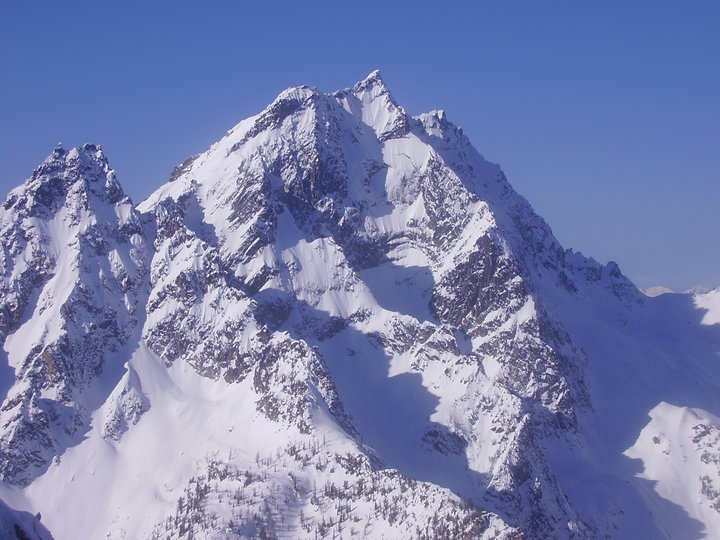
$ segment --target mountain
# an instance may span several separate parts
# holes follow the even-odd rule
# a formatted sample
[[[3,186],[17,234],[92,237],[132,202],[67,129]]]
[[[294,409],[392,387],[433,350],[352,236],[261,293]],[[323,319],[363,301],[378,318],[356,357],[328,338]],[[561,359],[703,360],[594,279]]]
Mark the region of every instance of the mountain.
[[[646,288],[640,290],[647,296],[651,297],[655,297],[660,295],[674,292],[673,290],[667,287],[663,286],[655,286]]]
[[[177,166],[169,181],[136,207],[124,193],[99,146],[55,150],[26,183],[10,193],[0,211],[3,363],[4,399],[0,414],[0,494],[6,523],[26,523],[33,514],[58,540],[74,538],[700,538],[720,534],[720,331],[715,294],[644,296],[613,264],[603,265],[562,247],[527,202],[513,190],[499,167],[485,160],[441,110],[411,117],[394,99],[377,71],[348,90],[327,94],[306,86],[285,90],[265,110],[233,127],[217,144]]]
[[[695,286],[685,292],[688,294],[699,295],[707,293],[712,291],[709,288],[699,285]]]

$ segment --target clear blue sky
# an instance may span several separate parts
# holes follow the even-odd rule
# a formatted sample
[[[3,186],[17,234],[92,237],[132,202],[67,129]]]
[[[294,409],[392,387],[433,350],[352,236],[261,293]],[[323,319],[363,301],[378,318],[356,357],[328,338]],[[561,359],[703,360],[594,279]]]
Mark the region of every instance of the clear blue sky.
[[[399,102],[413,115],[441,107],[462,127],[485,158],[501,164],[513,185],[550,224],[562,243],[604,262],[614,259],[639,286],[665,285],[681,291],[694,285],[720,286],[720,1],[499,2],[337,2],[289,1],[67,2],[0,0],[0,189],[2,195],[23,181],[60,140],[69,146],[91,141],[102,145],[127,192],[138,202],[168,179],[174,165],[209,146],[240,120],[261,110],[285,87],[306,83],[330,91],[348,87],[378,67]]]

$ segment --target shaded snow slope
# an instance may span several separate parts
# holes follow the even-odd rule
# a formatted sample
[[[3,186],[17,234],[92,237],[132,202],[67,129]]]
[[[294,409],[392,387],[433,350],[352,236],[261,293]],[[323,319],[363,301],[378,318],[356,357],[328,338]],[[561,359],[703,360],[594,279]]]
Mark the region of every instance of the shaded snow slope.
[[[25,184],[10,194],[0,215],[4,292],[0,323],[9,368],[15,375],[2,408],[0,496],[19,509],[38,512],[57,539],[84,537],[133,538],[245,537],[530,538],[699,538],[717,533],[713,435],[720,409],[720,327],[714,319],[713,294],[644,296],[612,263],[604,266],[560,246],[546,224],[510,186],[499,167],[486,161],[441,110],[413,117],[397,104],[377,71],[351,88],[328,95],[308,86],[285,90],[263,112],[238,124],[208,150],[185,161],[162,187],[136,207],[125,197],[99,148],[57,149]],[[650,442],[657,432],[666,435],[673,452],[666,465]],[[709,430],[699,440],[696,425],[674,409],[694,413]],[[95,501],[101,492],[103,502],[91,514],[80,501]],[[699,486],[705,500],[693,500]]]
[[[15,510],[0,499],[0,537],[5,538],[12,539],[16,538],[22,540],[52,540],[52,537],[45,527],[40,523],[40,518],[39,514],[35,516],[29,513]]]

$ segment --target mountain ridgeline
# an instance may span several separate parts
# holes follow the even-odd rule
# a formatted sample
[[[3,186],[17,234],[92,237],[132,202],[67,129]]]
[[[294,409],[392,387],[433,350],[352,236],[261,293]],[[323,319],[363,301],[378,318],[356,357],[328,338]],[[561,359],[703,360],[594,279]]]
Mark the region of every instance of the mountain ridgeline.
[[[99,146],[57,147],[25,183],[11,192],[0,209],[0,399],[0,531],[21,531],[27,538],[479,538],[702,538],[720,535],[720,293],[645,297],[613,264],[603,265],[560,246],[547,225],[511,187],[499,167],[485,160],[441,110],[411,117],[397,104],[377,71],[349,89],[329,94],[304,86],[285,90],[265,110],[233,127],[216,145],[178,165],[168,182],[137,206],[125,194]]]

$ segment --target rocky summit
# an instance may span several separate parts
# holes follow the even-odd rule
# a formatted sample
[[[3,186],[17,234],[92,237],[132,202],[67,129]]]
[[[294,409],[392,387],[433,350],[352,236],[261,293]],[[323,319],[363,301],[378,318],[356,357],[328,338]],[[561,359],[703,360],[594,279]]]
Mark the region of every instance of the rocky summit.
[[[546,224],[510,185],[499,167],[485,160],[441,110],[411,117],[395,100],[377,71],[351,88],[330,94],[306,86],[284,90],[263,112],[238,124],[207,151],[187,159],[158,190],[137,206],[125,194],[100,147],[88,144],[68,150],[58,146],[25,183],[9,193],[0,210],[0,537],[57,539],[384,538],[470,539],[709,538],[720,536],[720,293],[643,295],[613,263],[605,265],[561,247]]]

